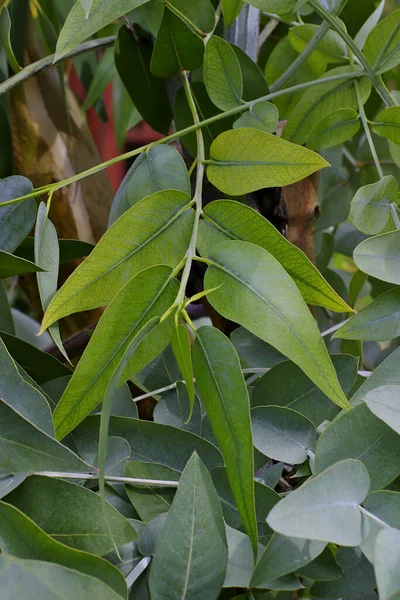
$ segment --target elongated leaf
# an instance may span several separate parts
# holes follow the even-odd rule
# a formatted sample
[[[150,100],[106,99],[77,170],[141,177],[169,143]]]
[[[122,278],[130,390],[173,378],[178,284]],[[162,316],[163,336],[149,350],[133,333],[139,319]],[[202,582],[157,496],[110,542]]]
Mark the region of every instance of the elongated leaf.
[[[237,241],[221,243],[213,249],[210,256],[213,263],[207,270],[205,277],[205,289],[223,286],[209,294],[209,301],[222,315],[237,322],[265,341],[271,344],[296,363],[319,388],[332,400],[341,407],[348,408],[349,404],[340,387],[337,376],[315,322],[295,285],[283,268],[274,257],[264,250],[252,244]],[[230,301],[233,297],[236,299],[234,304]]]
[[[114,53],[113,48],[108,48],[104,53],[92,79],[86,95],[85,101],[81,110],[86,111],[100,99],[105,89],[116,76],[116,71],[114,59]]]
[[[400,107],[394,106],[385,109],[377,115],[374,121],[373,128],[375,133],[388,139],[396,144],[400,144]]]
[[[398,400],[400,396],[400,386],[394,386],[386,385],[376,388],[368,393],[367,393],[364,399],[368,407],[374,414],[377,417],[386,423],[393,430],[400,434],[400,409]]]
[[[394,177],[389,175],[372,184],[367,185],[359,188],[351,202],[351,208],[349,217],[349,221],[360,231],[368,235],[372,235],[395,229],[395,225],[391,211],[391,204],[395,204],[395,207],[400,205],[399,192],[398,186]]]
[[[283,14],[290,13],[294,8],[296,4],[297,0],[252,0],[248,3],[266,12],[277,14]]]
[[[126,598],[127,590],[125,580],[120,571],[103,559],[69,547],[53,539],[30,519],[14,506],[0,502],[0,544],[4,553],[9,554],[18,558],[49,561],[94,577],[101,580],[121,596]]]
[[[109,225],[113,224],[117,218],[140,200],[158,191],[169,189],[178,190],[187,194],[189,200],[191,189],[187,168],[180,154],[174,147],[166,145],[159,145],[151,148],[147,151],[140,154],[128,171],[114,198],[110,214]]]
[[[157,403],[153,412],[153,418],[155,422],[179,428],[196,434],[197,435],[202,435],[202,408],[198,396],[194,395],[194,401],[192,413],[189,422],[188,420],[191,410],[190,402],[186,384],[178,381],[175,389],[163,394],[162,398]]]
[[[375,542],[375,557],[374,564],[380,600],[393,600],[400,595],[400,572],[398,567],[400,559],[400,531],[397,529],[389,528],[383,530],[379,533]]]
[[[204,212],[205,219],[201,220],[199,226],[198,247],[202,256],[208,257],[211,249],[217,244],[230,239],[237,239],[259,245],[275,257],[287,271],[298,287],[305,301],[310,304],[320,305],[337,312],[350,312],[350,308],[331,287],[303,252],[284,238],[272,224],[251,208],[241,203],[229,200],[218,200],[206,205]]]
[[[360,122],[358,114],[355,110],[343,108],[335,111],[320,120],[313,129],[307,141],[307,146],[313,150],[322,150],[342,143],[355,136],[360,128]]]
[[[96,578],[62,566],[37,560],[23,560],[6,555],[0,555],[0,588],[6,591],[7,600],[18,600],[22,598],[40,598],[44,600],[75,600],[80,597],[86,600],[121,600],[121,595],[112,590],[108,585]]]
[[[359,269],[365,273],[386,282],[400,284],[400,272],[399,268],[400,250],[400,231],[394,231],[369,238],[360,243],[355,249],[353,255],[354,260]]]
[[[195,398],[192,363],[190,339],[188,331],[184,324],[179,324],[176,328],[172,337],[171,343],[173,352],[186,385],[190,403],[190,409],[187,421],[191,420]]]
[[[135,106],[145,121],[153,128],[162,133],[167,134],[172,119],[172,115],[167,94],[162,80],[154,76],[150,69],[150,65],[153,48],[152,43],[146,39],[137,40],[126,27],[121,27],[119,31],[115,46],[115,64],[120,77]]]
[[[318,44],[308,59],[311,61],[321,62],[326,64],[331,63],[340,63],[347,62],[347,57],[346,44],[336,32],[329,30]],[[320,25],[308,24],[298,25],[290,29],[288,37],[291,44],[296,51],[300,54],[306,48],[318,29]]]
[[[68,15],[58,39],[54,61],[58,60],[76,47],[80,43],[116,19],[148,1],[149,0],[118,0],[118,2],[108,2],[108,0],[92,0],[92,3],[89,16],[87,18],[84,8],[80,2],[76,2]]]
[[[372,29],[367,38],[364,47],[364,54],[370,64],[379,73],[383,73],[398,65],[400,61],[400,9],[392,12]]]
[[[273,133],[276,131],[278,123],[278,112],[275,106],[271,103],[265,100],[264,102],[260,102],[251,107],[249,111],[236,120],[233,127],[235,128],[244,127],[249,127],[262,130],[268,133]]]
[[[304,178],[312,173],[329,165],[322,157],[307,149],[262,131],[251,128],[241,128],[222,133],[212,144],[210,151],[210,161],[207,168],[207,175],[210,182],[223,192],[229,195],[241,195],[265,187],[271,187],[288,185]]]
[[[80,0],[85,12],[86,18],[88,18],[92,4],[93,0]]]
[[[312,87],[305,92],[296,107],[291,113],[282,134],[284,138],[298,144],[302,144],[306,142],[314,126],[326,115],[343,108],[357,110],[358,106],[357,99],[354,88],[354,82],[350,79],[344,78]],[[363,77],[359,79],[359,85],[361,101],[365,103],[369,96],[371,88],[369,79]],[[348,73],[350,67],[337,67],[326,72],[323,77],[328,77]]]
[[[239,359],[231,342],[215,328],[206,326],[198,329],[193,351],[193,360],[196,382],[215,436],[223,454],[229,481],[237,506],[252,543],[254,553],[257,553],[257,531],[253,477],[254,471],[254,464],[248,392],[241,372]]]
[[[234,21],[243,7],[242,0],[222,0],[221,4],[222,6],[222,12],[225,24],[228,28]]]
[[[221,38],[216,36],[212,36],[207,43],[204,60],[204,82],[210,98],[215,105],[222,110],[228,110],[240,105],[243,91],[243,83],[241,71],[239,63],[234,51],[226,41]]]
[[[151,597],[155,600],[164,600],[166,596],[176,599],[216,600],[224,581],[228,556],[225,526],[223,520],[221,506],[210,476],[207,470],[195,452],[188,463],[182,475],[176,495],[157,543],[150,576],[150,585]]]
[[[393,352],[384,360],[377,367],[358,389],[351,400],[351,404],[354,406],[362,402],[365,396],[369,391],[381,386],[388,385],[400,385],[400,371],[398,368],[400,357],[400,349],[398,348]]]
[[[385,487],[400,474],[400,466],[395,457],[400,453],[400,438],[392,429],[372,414],[364,402],[347,413],[341,415],[325,429],[318,441],[315,458],[315,468],[318,473],[340,460],[352,458],[362,461],[367,469],[371,480],[371,491]],[[381,457],[385,456],[384,462]]]
[[[36,272],[45,270],[32,262],[23,259],[13,255],[7,252],[0,250],[0,279],[8,278],[15,275],[19,275]]]
[[[184,209],[188,206],[188,198],[186,194],[176,191],[162,191],[151,195],[134,205],[117,220],[104,235],[91,254],[73,273],[52,300],[43,320],[42,331],[57,320],[69,314],[108,304],[125,283],[137,273],[155,264],[165,264],[173,267],[177,265],[186,252],[190,241],[194,211]]]
[[[292,464],[301,464],[307,460],[307,450],[315,451],[317,433],[313,424],[305,417],[299,413],[286,407],[270,406],[261,406],[252,409],[251,414],[254,446],[267,457]]]
[[[4,5],[0,12],[0,42],[5,51],[9,65],[14,73],[18,73],[21,69],[16,58],[12,47],[10,38],[11,22],[9,13],[7,7]]]
[[[191,2],[187,2],[186,0],[165,0],[165,5],[189,26],[200,34],[210,33],[215,28],[215,15],[213,7],[209,0],[191,0]]]
[[[88,256],[94,247],[93,245],[79,240],[69,239],[61,239],[58,240],[60,253],[60,264],[63,264],[73,260]],[[27,237],[17,249],[14,254],[27,260],[34,261],[34,237]]]
[[[31,183],[27,178],[20,176],[10,176],[0,181],[0,250],[12,253],[29,233],[34,224],[36,213],[36,202],[33,198],[7,206],[1,207],[2,203],[17,197],[27,195],[33,189]]]
[[[0,279],[0,332],[4,332],[7,334],[14,335],[15,331],[12,313],[6,287]]]
[[[54,413],[54,420],[57,436],[61,439],[82,421],[103,399],[105,391],[113,372],[129,344],[145,324],[155,316],[161,316],[174,302],[179,287],[175,280],[170,280],[171,268],[164,266],[158,266],[143,271],[129,281],[115,297],[102,317]],[[162,323],[143,341],[129,361],[121,380],[121,384],[144,367],[168,345],[172,334],[173,322],[171,317]]]
[[[366,40],[368,36],[371,31],[379,21],[383,11],[385,4],[385,0],[381,0],[380,4],[378,6],[375,10],[368,18],[358,32],[354,38],[354,41],[361,51],[363,48]]]
[[[359,506],[368,493],[370,481],[367,470],[360,461],[348,459],[338,462],[318,475],[308,480],[300,487],[283,499],[272,509],[267,518],[267,523],[276,531],[284,535],[335,543],[345,546],[354,546],[360,544],[362,537],[362,518]]]
[[[19,474],[1,475],[0,478],[0,499],[6,496],[13,490],[17,487],[24,481],[28,474],[26,473],[17,473]]]
[[[28,478],[15,490],[7,498],[7,502],[19,509],[54,539],[73,548],[101,556],[112,550],[113,546],[101,509],[101,501],[99,495],[84,487],[66,481],[34,475]],[[108,523],[119,546],[137,539],[137,534],[129,521],[107,502]]]

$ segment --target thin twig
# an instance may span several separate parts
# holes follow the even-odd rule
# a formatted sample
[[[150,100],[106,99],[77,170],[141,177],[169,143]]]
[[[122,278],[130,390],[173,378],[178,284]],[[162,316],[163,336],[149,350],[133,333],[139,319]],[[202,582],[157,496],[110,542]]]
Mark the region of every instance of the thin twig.
[[[178,487],[179,481],[160,480],[136,478],[124,477],[105,475],[105,481],[117,483],[124,483],[135,486],[160,487]],[[98,473],[79,473],[43,471],[34,473],[34,474],[51,478],[86,480],[98,480]]]

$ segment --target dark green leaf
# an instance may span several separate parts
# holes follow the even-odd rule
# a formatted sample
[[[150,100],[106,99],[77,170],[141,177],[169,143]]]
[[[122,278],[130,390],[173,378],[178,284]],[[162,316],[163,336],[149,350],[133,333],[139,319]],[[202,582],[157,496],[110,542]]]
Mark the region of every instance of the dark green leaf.
[[[36,202],[33,198],[20,202],[2,207],[2,203],[15,198],[29,194],[33,188],[31,183],[27,178],[19,176],[10,176],[0,181],[0,250],[11,253],[18,247],[31,230],[34,224],[36,215]]]
[[[11,276],[43,271],[41,267],[31,262],[18,257],[11,254],[7,252],[0,250],[0,279],[11,277]]]
[[[386,282],[400,284],[400,272],[398,266],[400,255],[400,231],[394,231],[369,238],[360,243],[355,249],[353,254],[356,265],[365,273]]]
[[[195,396],[194,388],[193,373],[190,338],[188,330],[184,324],[179,324],[175,329],[171,341],[171,346],[178,365],[185,382],[190,404],[190,410],[187,418],[187,422],[191,419],[194,406]]]
[[[398,368],[400,355],[400,349],[396,349],[383,361],[378,366],[357,390],[352,398],[351,403],[355,406],[361,402],[369,391],[381,386],[388,385],[400,385],[400,372]]]
[[[365,395],[364,400],[368,407],[376,417],[383,421],[392,429],[400,435],[400,412],[398,400],[400,396],[400,386],[391,386],[387,385],[376,388]]]
[[[153,418],[155,422],[175,427],[192,432],[198,435],[202,435],[202,408],[197,394],[194,399],[194,405],[192,415],[188,422],[188,417],[191,411],[191,407],[186,385],[182,382],[178,381],[175,389],[165,393],[155,406],[153,413]]]
[[[126,489],[129,499],[143,522],[148,523],[158,515],[169,511],[176,491],[176,487],[163,487],[139,486],[127,485]],[[172,481],[179,481],[181,473],[161,464],[141,462],[128,462],[126,469],[125,476],[135,478]]]
[[[344,577],[331,581],[315,583],[312,587],[312,591],[313,597],[326,598],[349,596],[353,594],[358,594],[372,590],[376,587],[373,565],[364,557],[359,548],[340,548],[335,557],[338,563],[342,568],[344,573]]]

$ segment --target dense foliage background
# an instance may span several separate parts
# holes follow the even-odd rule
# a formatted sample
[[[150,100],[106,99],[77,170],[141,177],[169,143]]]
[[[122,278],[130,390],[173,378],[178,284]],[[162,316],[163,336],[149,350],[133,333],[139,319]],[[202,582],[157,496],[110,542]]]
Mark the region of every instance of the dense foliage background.
[[[395,2],[367,0],[120,0],[0,0],[0,599],[41,599],[260,600],[308,598],[400,599],[400,203],[398,190],[400,159],[400,11]]]

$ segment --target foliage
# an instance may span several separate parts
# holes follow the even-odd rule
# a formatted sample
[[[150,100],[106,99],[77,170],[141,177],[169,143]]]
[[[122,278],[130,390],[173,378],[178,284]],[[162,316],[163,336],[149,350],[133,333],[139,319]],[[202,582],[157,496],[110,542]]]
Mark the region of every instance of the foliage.
[[[400,378],[399,370],[400,310],[400,149],[400,11],[387,0],[248,0],[112,0],[33,0],[17,11],[18,0],[0,1],[0,176],[0,593],[2,599],[111,598],[226,600],[232,599],[343,598],[394,600],[400,597]],[[66,105],[56,107],[60,113],[68,108],[64,61],[72,61],[88,90],[83,110],[93,107],[101,118],[107,118],[102,92],[112,80],[116,138],[121,142],[129,128],[142,119],[164,137],[59,181],[37,187],[12,169],[13,89],[55,62]],[[52,215],[57,212],[58,191],[131,157],[135,159],[110,206],[108,228],[95,246],[78,240],[60,239]],[[80,356],[69,356],[63,326],[65,317],[106,307]],[[23,68],[25,18],[49,55]],[[60,267],[84,256],[83,260],[59,287]],[[24,296],[25,283],[37,285],[36,306]],[[275,188],[283,188],[279,209],[271,198]],[[208,316],[201,321],[192,316],[201,305]],[[90,57],[89,77],[79,56]],[[100,57],[92,51],[110,47]],[[287,198],[295,190],[295,207]],[[142,412],[150,401],[151,416]]]

